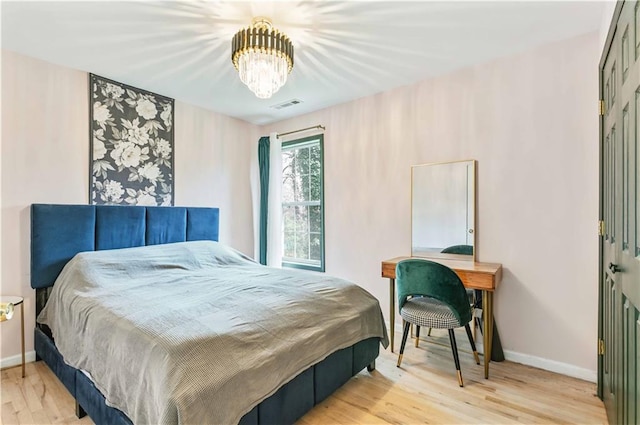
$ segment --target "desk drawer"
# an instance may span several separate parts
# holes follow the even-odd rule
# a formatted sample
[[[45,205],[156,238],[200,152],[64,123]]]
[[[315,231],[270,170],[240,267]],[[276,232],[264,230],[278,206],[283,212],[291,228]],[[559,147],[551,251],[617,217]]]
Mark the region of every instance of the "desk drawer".
[[[397,263],[387,262],[382,262],[382,277],[395,279],[396,267]]]
[[[489,290],[491,291],[495,289],[494,282],[494,276],[490,274],[481,273],[465,271],[461,270],[453,270],[460,278],[465,286],[469,288],[483,290]]]

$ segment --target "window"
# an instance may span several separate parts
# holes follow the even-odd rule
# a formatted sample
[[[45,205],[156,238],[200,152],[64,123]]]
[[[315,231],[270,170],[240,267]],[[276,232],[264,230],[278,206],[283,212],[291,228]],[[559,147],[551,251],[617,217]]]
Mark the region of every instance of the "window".
[[[320,135],[283,143],[282,148],[283,183],[282,192],[283,226],[283,238],[284,252],[282,265],[286,267],[293,267],[321,271],[325,271],[324,256],[324,220],[323,171],[323,136]]]

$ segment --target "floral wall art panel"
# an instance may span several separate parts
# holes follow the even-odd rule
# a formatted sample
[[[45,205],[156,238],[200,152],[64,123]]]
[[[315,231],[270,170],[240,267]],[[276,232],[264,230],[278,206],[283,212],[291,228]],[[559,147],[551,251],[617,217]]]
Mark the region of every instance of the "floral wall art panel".
[[[166,97],[90,74],[90,94],[91,168],[90,203],[95,204],[161,206],[169,206],[174,204],[173,188],[174,150],[174,100]]]

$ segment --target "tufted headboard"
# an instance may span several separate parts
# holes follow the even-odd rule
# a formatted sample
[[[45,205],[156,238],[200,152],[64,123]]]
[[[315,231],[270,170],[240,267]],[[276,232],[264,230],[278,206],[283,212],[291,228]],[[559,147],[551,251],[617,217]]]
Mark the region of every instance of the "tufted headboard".
[[[219,208],[174,207],[114,206],[31,204],[31,287],[37,289],[51,287],[67,262],[78,252],[122,248],[199,240],[218,240],[219,232]],[[37,312],[41,309],[49,294],[37,294]]]

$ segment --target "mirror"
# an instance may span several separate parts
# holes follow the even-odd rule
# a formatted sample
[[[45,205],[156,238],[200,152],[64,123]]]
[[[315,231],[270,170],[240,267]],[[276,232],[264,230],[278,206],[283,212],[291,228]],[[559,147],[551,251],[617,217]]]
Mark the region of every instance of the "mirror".
[[[412,188],[412,243],[411,256],[458,259],[474,261],[475,254],[475,160],[436,163],[412,166],[411,184]]]

